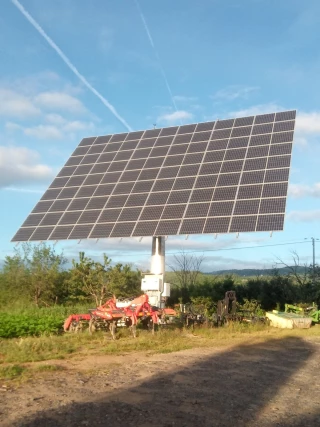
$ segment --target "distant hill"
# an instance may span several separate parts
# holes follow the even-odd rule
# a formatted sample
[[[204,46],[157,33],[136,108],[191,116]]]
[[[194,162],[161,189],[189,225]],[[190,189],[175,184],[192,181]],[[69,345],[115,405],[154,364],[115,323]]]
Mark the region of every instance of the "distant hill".
[[[232,274],[237,275],[242,277],[263,276],[268,276],[273,274],[274,273],[274,269],[231,269],[229,270],[222,270],[214,271],[210,273],[205,273],[207,274],[220,275]],[[279,268],[278,271],[280,275],[285,275],[289,272],[289,268],[287,267],[282,267],[284,268]],[[297,268],[297,271],[301,274],[303,274],[306,268],[302,266]]]

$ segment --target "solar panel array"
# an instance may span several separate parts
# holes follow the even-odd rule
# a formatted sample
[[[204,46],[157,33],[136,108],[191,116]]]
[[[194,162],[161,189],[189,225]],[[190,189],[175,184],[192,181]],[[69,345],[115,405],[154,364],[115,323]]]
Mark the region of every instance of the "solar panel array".
[[[281,112],[247,117],[103,136],[84,138],[25,221],[12,240],[17,241],[31,241],[165,235],[267,231],[283,230],[283,226],[296,111]]]

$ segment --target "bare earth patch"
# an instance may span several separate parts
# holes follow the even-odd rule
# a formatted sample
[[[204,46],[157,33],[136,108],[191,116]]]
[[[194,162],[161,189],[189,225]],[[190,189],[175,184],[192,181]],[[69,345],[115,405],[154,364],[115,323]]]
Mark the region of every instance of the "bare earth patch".
[[[155,354],[144,352],[115,355],[99,355],[37,363],[34,377],[19,385],[9,382],[2,382],[0,394],[0,426],[112,426],[190,426],[194,427],[219,426],[253,427],[290,426],[320,426],[320,387],[319,383],[320,351],[319,338],[310,336],[303,338],[294,334],[280,338],[270,338],[266,340],[254,340],[215,348],[211,347],[196,348],[168,354]]]

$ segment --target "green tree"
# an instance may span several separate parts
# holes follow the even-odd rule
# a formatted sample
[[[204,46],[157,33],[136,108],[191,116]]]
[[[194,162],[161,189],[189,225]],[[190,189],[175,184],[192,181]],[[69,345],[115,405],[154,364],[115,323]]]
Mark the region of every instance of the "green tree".
[[[94,301],[97,306],[101,305],[105,301],[107,297],[114,295],[119,298],[120,297],[136,296],[139,292],[141,279],[141,272],[132,270],[129,264],[124,265],[118,264],[111,266],[112,260],[104,254],[102,263],[93,261],[90,257],[85,256],[85,252],[79,252],[79,263],[73,260],[72,264],[73,266],[70,272],[70,279],[68,280],[71,297],[78,300],[90,298]]]
[[[49,305],[57,302],[57,283],[62,272],[62,268],[66,261],[65,257],[61,254],[56,254],[54,248],[44,243],[37,245],[33,245],[29,243],[25,243],[14,249],[14,256],[6,256],[3,270],[4,280],[10,290],[11,295],[21,295],[32,300],[36,306],[45,305]]]

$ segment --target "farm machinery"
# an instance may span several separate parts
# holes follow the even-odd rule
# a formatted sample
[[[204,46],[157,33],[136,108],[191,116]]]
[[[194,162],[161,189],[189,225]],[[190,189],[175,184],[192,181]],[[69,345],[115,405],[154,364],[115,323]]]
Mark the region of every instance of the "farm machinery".
[[[111,298],[102,305],[94,309],[90,309],[88,314],[77,314],[71,315],[65,320],[64,327],[64,332],[77,332],[83,330],[86,326],[91,334],[97,330],[110,330],[113,339],[115,339],[116,330],[118,326],[128,327],[132,330],[133,336],[136,337],[136,328],[139,320],[144,328],[154,331],[156,325],[166,324],[168,316],[173,316],[177,313],[171,309],[160,308],[150,305],[148,294],[144,294],[136,298],[129,300],[118,301],[115,297]]]
[[[319,310],[317,305],[313,303],[312,306],[307,307],[303,307],[297,306],[290,304],[285,304],[285,312],[290,313],[294,313],[299,315],[311,317],[312,321],[312,323],[316,324],[320,324],[320,310]]]

